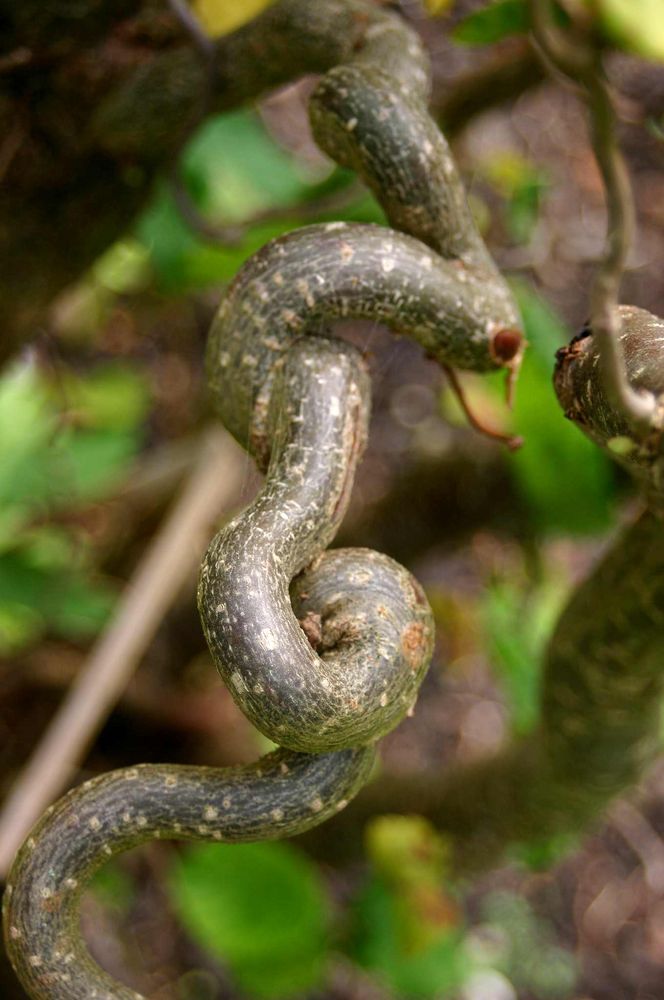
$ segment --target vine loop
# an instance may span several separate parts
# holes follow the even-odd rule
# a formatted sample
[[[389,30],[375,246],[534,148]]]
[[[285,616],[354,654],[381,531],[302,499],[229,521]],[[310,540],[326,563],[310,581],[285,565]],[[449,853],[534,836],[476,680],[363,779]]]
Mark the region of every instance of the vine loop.
[[[234,841],[285,836],[310,828],[343,807],[369,776],[375,743],[411,709],[434,645],[432,616],[422,590],[407,571],[383,555],[366,550],[326,551],[343,517],[366,438],[369,410],[369,378],[360,352],[332,336],[335,320],[368,318],[414,338],[441,364],[481,371],[518,369],[523,345],[516,308],[473,223],[448,146],[426,111],[429,71],[419,41],[399,19],[360,0],[332,0],[317,6],[297,0],[279,0],[254,22],[219,43],[217,86],[229,107],[301,71],[325,72],[311,100],[312,125],[319,145],[341,164],[353,168],[375,193],[394,228],[337,223],[306,228],[272,242],[246,263],[228,290],[211,330],[207,368],[214,402],[224,424],[267,472],[264,487],[252,505],[215,537],[204,559],[199,586],[199,608],[212,656],[244,714],[283,749],[239,771],[150,764],[111,773],[73,790],[44,816],[16,857],[5,900],[5,928],[9,953],[23,985],[34,1000],[127,1000],[138,995],[113,981],[89,956],[77,927],[80,893],[93,872],[110,857],[148,839],[163,837]],[[107,124],[114,119],[112,105],[102,110]],[[118,107],[133,95],[117,95]]]

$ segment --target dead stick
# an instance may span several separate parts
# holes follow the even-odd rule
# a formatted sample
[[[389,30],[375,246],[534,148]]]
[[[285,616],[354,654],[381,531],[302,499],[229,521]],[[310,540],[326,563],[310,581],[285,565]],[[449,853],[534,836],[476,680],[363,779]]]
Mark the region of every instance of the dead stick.
[[[66,785],[138,664],[165,613],[177,595],[182,584],[200,561],[211,527],[221,512],[237,503],[241,490],[244,460],[239,449],[225,432],[214,429],[205,440],[197,463],[156,536],[129,582],[110,623],[94,647],[88,660],[11,790],[0,813],[0,877],[6,875],[15,853],[36,820]]]

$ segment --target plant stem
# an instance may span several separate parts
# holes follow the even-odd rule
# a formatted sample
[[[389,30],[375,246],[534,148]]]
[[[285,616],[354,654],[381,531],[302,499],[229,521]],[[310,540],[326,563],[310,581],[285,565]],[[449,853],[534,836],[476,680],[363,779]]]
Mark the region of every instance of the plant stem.
[[[656,403],[652,393],[635,390],[628,381],[621,342],[621,323],[618,311],[619,291],[635,227],[635,214],[629,174],[616,136],[616,115],[608,82],[602,65],[601,54],[589,37],[567,36],[553,21],[551,0],[531,0],[533,34],[543,54],[556,69],[580,84],[589,110],[593,151],[603,180],[608,215],[606,252],[599,266],[591,294],[591,329],[599,351],[601,368],[608,397],[624,417],[629,428],[642,438],[652,429]]]

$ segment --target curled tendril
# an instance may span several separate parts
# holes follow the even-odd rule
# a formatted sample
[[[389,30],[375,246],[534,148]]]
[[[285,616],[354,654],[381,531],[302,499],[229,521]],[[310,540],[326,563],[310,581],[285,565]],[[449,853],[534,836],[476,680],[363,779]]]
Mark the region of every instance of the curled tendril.
[[[268,474],[256,502],[213,540],[202,566],[199,599],[202,621],[216,663],[245,714],[284,749],[239,771],[150,765],[110,773],[72,791],[44,816],[16,856],[5,899],[5,931],[9,954],[26,991],[36,1000],[126,1000],[139,995],[113,981],[89,956],[78,929],[79,896],[91,874],[111,856],[152,838],[164,837],[235,841],[283,836],[309,828],[341,808],[368,777],[375,742],[411,708],[431,654],[433,635],[431,612],[418,584],[392,560],[368,550],[325,551],[342,519],[366,436],[369,407],[368,375],[358,350],[331,337],[330,324],[342,318],[370,318],[417,339],[440,363],[483,371],[518,368],[523,344],[515,307],[473,224],[449,149],[426,110],[429,72],[419,41],[398,19],[366,3],[338,0],[315,6],[298,0],[280,0],[254,22],[217,45],[216,103],[231,106],[301,72],[328,70],[311,97],[312,126],[319,145],[341,164],[354,168],[379,199],[393,228],[337,224],[311,227],[273,242],[247,263],[230,287],[211,331],[207,363],[214,402],[225,424]],[[125,103],[140,100],[140,79],[99,112],[114,146],[129,151],[133,137],[111,127]],[[172,80],[165,81],[159,99],[167,102]],[[159,148],[159,115],[155,115],[155,153]]]

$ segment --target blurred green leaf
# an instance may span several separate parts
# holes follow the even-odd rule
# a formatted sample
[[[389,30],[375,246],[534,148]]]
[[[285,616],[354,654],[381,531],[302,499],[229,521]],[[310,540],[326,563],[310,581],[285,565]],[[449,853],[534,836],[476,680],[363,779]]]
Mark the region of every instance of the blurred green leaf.
[[[647,58],[664,62],[664,3],[660,0],[585,0],[598,18],[607,35],[619,46]]]
[[[387,815],[376,817],[367,824],[365,830],[365,840],[368,856],[378,871],[393,882],[406,885],[426,882],[438,885],[446,872],[449,855],[446,843],[429,821],[420,816]]]
[[[512,846],[508,852],[510,857],[534,871],[549,871],[553,866],[579,849],[582,834],[570,834],[566,833],[528,842],[518,843]]]
[[[36,505],[49,494],[51,483],[50,470],[42,458],[49,453],[58,417],[49,401],[47,392],[33,364],[17,364],[4,372],[0,378],[0,536],[10,535],[25,519],[30,508]]]
[[[55,571],[32,561],[30,551],[17,550],[0,555],[0,607],[4,609],[5,627],[10,633],[13,627],[23,634],[26,641],[32,636],[25,632],[24,625],[32,619],[33,632],[41,631],[42,627],[51,627],[63,636],[74,640],[83,639],[96,634],[108,618],[116,599],[116,590],[108,581],[74,569]]]
[[[48,398],[35,365],[28,363],[18,363],[3,372],[0,381],[0,455],[4,461],[15,453],[24,453],[47,441],[54,425],[54,415],[49,412]]]
[[[15,653],[28,644],[38,638],[43,630],[44,624],[42,616],[32,607],[11,601],[0,601],[0,655],[7,656]]]
[[[149,257],[145,248],[137,239],[127,238],[113,244],[96,262],[92,270],[93,277],[104,288],[117,294],[137,292],[148,284],[149,278]]]
[[[296,202],[306,189],[306,180],[301,174],[294,158],[279,147],[267,133],[256,114],[242,110],[211,118],[189,143],[182,160],[182,174],[184,183],[204,215],[230,223],[242,222],[264,209]],[[174,203],[167,183],[158,188],[156,197],[140,221],[137,232],[139,239],[148,247],[161,287],[173,291],[229,279],[245,259],[256,251],[266,240],[283,231],[283,226],[258,227],[239,247],[222,247],[200,240],[183,220]]]
[[[177,208],[169,184],[160,185],[150,206],[139,222],[137,233],[149,252],[159,286],[165,291],[180,292],[230,280],[244,262],[268,241],[301,225],[300,206],[347,185],[353,176],[347,171],[335,170],[320,183],[302,168],[294,156],[282,150],[269,135],[256,115],[246,110],[214,117],[193,139],[184,157],[183,176],[187,191],[204,217],[227,224],[248,223],[247,231],[237,245],[224,246],[202,239],[184,220]],[[342,215],[356,221],[383,221],[382,212],[367,194]],[[262,211],[283,208],[281,218],[252,222]]]
[[[482,612],[487,639],[488,652],[504,683],[511,712],[511,722],[516,733],[523,734],[532,730],[538,721],[542,655],[568,589],[565,580],[548,579],[534,587],[531,580],[520,583],[509,578],[491,581],[484,593]]]
[[[64,528],[53,525],[40,525],[26,530],[21,540],[21,548],[25,556],[34,567],[46,570],[70,569],[75,566],[81,566],[81,548],[76,546],[75,541],[70,532]]]
[[[461,946],[462,936],[459,911],[445,884],[449,854],[447,842],[427,820],[419,816],[379,816],[368,823],[365,832],[366,849],[375,873],[354,904],[355,926],[351,949],[358,962],[379,975],[398,994],[409,996],[441,996],[443,991],[461,984],[469,968]]]
[[[552,381],[555,350],[569,340],[569,334],[550,308],[523,282],[513,282],[513,288],[520,308],[529,345],[517,387],[513,422],[525,439],[525,445],[507,458],[518,486],[531,510],[535,524],[543,531],[576,534],[600,532],[610,525],[614,497],[613,472],[609,460],[565,418],[555,396]]]
[[[577,975],[574,956],[557,946],[552,929],[533,912],[527,900],[508,891],[498,891],[489,895],[482,904],[485,918],[507,936],[508,944],[499,966],[518,989],[530,992],[543,1000],[564,1000],[572,995]]]
[[[530,25],[530,18],[526,0],[495,0],[487,6],[483,7],[464,18],[453,30],[452,37],[457,42],[469,45],[483,45],[496,42],[508,36],[528,32]]]
[[[533,163],[515,151],[509,151],[491,157],[484,166],[484,173],[488,180],[505,200],[505,214],[507,229],[512,239],[517,243],[527,243],[538,220],[542,198],[548,187],[548,182],[544,173]]]
[[[398,995],[409,997],[443,997],[463,984],[472,968],[463,948],[463,936],[458,926],[442,925],[437,935],[422,947],[415,948],[403,935],[403,908],[398,897],[384,879],[374,875],[355,901],[353,909],[354,929],[350,950],[354,959],[381,979]]]
[[[106,580],[80,574],[63,577],[57,599],[52,601],[48,619],[58,633],[72,640],[82,640],[96,635],[107,622],[115,604],[117,596],[115,588]]]
[[[108,618],[116,600],[116,589],[110,581],[94,574],[90,552],[76,535],[76,526],[43,523],[54,511],[67,510],[99,498],[125,475],[138,450],[141,437],[140,425],[148,407],[147,385],[134,370],[116,365],[102,366],[83,376],[62,371],[55,385],[32,364],[19,364],[2,374],[0,384],[0,650],[16,651],[47,630],[73,640],[87,639],[97,633]]]
[[[61,380],[60,390],[67,403],[68,410],[73,412],[78,426],[124,430],[137,427],[147,415],[150,403],[148,386],[142,374],[132,367],[116,363],[109,363],[82,376],[64,375]]]
[[[226,961],[242,989],[261,997],[286,997],[312,987],[320,981],[327,952],[327,934],[329,919],[329,905],[317,868],[292,846],[281,842],[231,845],[205,845],[187,850],[173,870],[169,883],[173,904],[184,926],[198,944]]]
[[[120,862],[112,862],[103,866],[94,876],[90,884],[89,889],[104,906],[115,911],[120,916],[125,916],[130,909],[135,899],[136,893],[135,883],[123,868]]]
[[[63,432],[59,440],[58,461],[61,491],[54,492],[53,501],[58,506],[71,506],[77,503],[87,502],[100,498],[126,474],[137,452],[140,440],[139,434],[133,430],[82,430],[70,428]]]
[[[246,109],[212,117],[196,134],[188,145],[183,157],[182,173],[189,187],[198,185],[203,207],[215,213],[220,213],[229,221],[241,221],[261,209],[292,202],[300,196],[306,187],[307,178],[295,158],[279,146],[266,131],[257,114]]]

